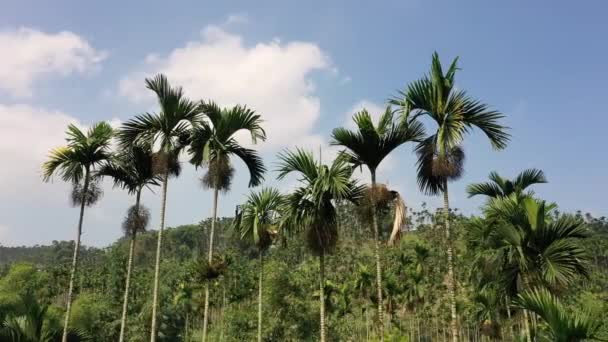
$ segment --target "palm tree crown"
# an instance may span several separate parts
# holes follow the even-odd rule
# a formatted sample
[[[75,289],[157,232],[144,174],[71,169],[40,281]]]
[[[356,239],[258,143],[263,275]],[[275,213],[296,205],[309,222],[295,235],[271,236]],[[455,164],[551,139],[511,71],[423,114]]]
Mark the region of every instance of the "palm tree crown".
[[[246,239],[253,242],[260,250],[264,250],[268,248],[272,241],[272,236],[276,234],[278,229],[280,208],[282,207],[284,198],[278,190],[273,188],[265,188],[258,192],[252,192],[245,203],[241,206],[239,211],[236,216],[234,226],[240,234],[242,239]]]
[[[489,178],[491,182],[475,183],[467,186],[467,192],[470,198],[477,195],[484,195],[492,198],[503,197],[507,197],[514,193],[515,193],[519,196],[532,196],[531,190],[524,194],[524,190],[525,190],[532,185],[537,184],[547,183],[543,170],[533,169],[528,169],[523,171],[513,180],[506,179],[502,177],[496,172],[491,172]]]
[[[160,185],[161,177],[155,171],[153,165],[154,158],[150,146],[138,146],[136,145],[117,155],[109,161],[104,164],[99,170],[97,175],[111,177],[115,187],[118,187],[128,191],[129,194],[134,195],[145,187],[157,186]]]
[[[79,183],[85,176],[88,169],[98,166],[103,162],[110,158],[110,144],[114,133],[112,128],[107,122],[101,122],[96,124],[87,131],[86,134],[73,124],[68,125],[67,133],[67,146],[55,148],[50,153],[49,160],[43,164],[43,177],[44,181],[49,181],[54,173],[59,174],[64,181],[68,182]]]
[[[515,194],[505,198],[499,198],[491,200],[486,209],[486,216],[503,220],[506,224],[498,225],[493,239],[497,245],[497,253],[504,256],[501,260],[506,260],[506,267],[513,271],[507,272],[513,277],[523,276],[527,286],[534,284],[549,286],[561,286],[569,284],[579,275],[588,276],[589,272],[587,254],[577,241],[588,236],[588,231],[585,224],[581,219],[568,215],[561,215],[555,219],[551,217],[551,213],[555,206],[533,198],[518,199]]]
[[[328,252],[334,247],[337,241],[336,210],[334,200],[344,200],[357,201],[361,196],[364,188],[360,186],[351,177],[353,170],[349,163],[348,155],[340,154],[331,165],[323,165],[316,161],[311,153],[297,148],[297,151],[287,151],[279,155],[280,164],[278,178],[282,179],[292,173],[298,173],[300,185],[287,199],[285,206],[285,214],[281,225],[288,230],[296,231],[305,230],[307,234],[309,247],[317,254]]]
[[[371,171],[375,171],[384,158],[400,145],[410,141],[420,141],[424,136],[424,130],[422,124],[416,121],[404,121],[398,124],[393,120],[394,114],[393,110],[388,106],[375,126],[370,114],[364,109],[354,115],[353,120],[357,126],[357,131],[352,131],[342,127],[334,129],[332,133],[332,145],[337,145],[345,147],[347,149],[345,153],[350,156],[352,162],[355,166],[366,165]]]
[[[127,148],[133,145],[147,145],[157,147],[164,153],[174,155],[187,146],[191,128],[199,122],[202,118],[199,107],[196,103],[190,100],[185,96],[181,87],[171,87],[165,75],[159,74],[153,78],[145,79],[146,87],[156,93],[160,109],[159,113],[146,113],[139,115],[123,124],[122,128],[118,135],[121,145]]]
[[[249,187],[258,186],[264,179],[263,175],[266,170],[261,159],[255,150],[242,147],[238,142],[235,136],[237,132],[244,130],[249,132],[253,144],[259,140],[263,141],[267,138],[265,132],[261,125],[261,117],[252,110],[243,106],[236,106],[229,109],[222,109],[216,104],[212,102],[201,102],[200,109],[208,120],[203,121],[193,130],[191,143],[189,151],[191,155],[191,163],[197,166],[208,165],[208,172],[203,179],[203,184],[210,188],[215,188],[221,190],[228,190],[233,172],[229,157],[233,155],[241,159],[246,165],[250,173]]]
[[[408,121],[415,120],[422,116],[428,116],[437,126],[435,133],[425,139],[417,146],[418,162],[418,181],[422,190],[430,194],[436,194],[442,191],[443,184],[446,180],[460,177],[464,153],[461,147],[465,135],[475,128],[480,129],[488,138],[495,149],[504,149],[510,137],[505,128],[498,121],[504,117],[500,112],[489,109],[489,106],[472,98],[463,90],[455,89],[455,75],[458,68],[457,63],[459,58],[455,58],[444,75],[438,54],[434,52],[432,60],[431,74],[411,83],[405,91],[400,91],[398,96],[389,101],[401,107],[403,120]]]

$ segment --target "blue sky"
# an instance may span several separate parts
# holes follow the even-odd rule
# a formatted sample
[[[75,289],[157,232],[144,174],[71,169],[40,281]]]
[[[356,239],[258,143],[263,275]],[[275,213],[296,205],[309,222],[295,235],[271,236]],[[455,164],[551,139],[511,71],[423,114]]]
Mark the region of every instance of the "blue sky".
[[[66,123],[75,122],[84,127],[102,119],[117,124],[156,106],[143,87],[143,77],[162,71],[194,98],[211,98],[225,105],[246,102],[266,117],[270,139],[260,147],[270,169],[274,169],[274,155],[284,147],[296,145],[317,150],[319,145],[326,146],[332,127],[347,124],[349,115],[364,105],[377,112],[388,97],[428,71],[432,52],[437,51],[445,64],[459,55],[461,68],[456,85],[504,113],[514,139],[505,151],[493,152],[484,137],[475,132],[465,143],[467,157],[465,178],[452,186],[453,205],[471,214],[483,201],[465,198],[464,189],[467,183],[484,180],[493,169],[508,177],[528,167],[543,168],[551,183],[537,187],[538,194],[567,211],[580,209],[600,216],[608,213],[604,195],[608,190],[604,129],[608,123],[605,106],[608,23],[604,23],[608,5],[605,1],[512,1],[499,3],[484,1],[331,1],[285,2],[273,1],[234,1],[217,3],[197,1],[160,2],[6,1],[0,13],[0,51],[4,59],[0,68],[0,155],[6,163],[0,172],[0,243],[6,245],[48,243],[54,239],[73,239],[78,210],[68,206],[68,187],[57,180],[49,185],[41,183],[39,167],[49,149],[61,144]],[[189,167],[182,177],[169,184],[168,225],[193,223],[210,214],[211,195],[197,184],[200,173]],[[104,199],[86,214],[84,244],[106,245],[120,235],[120,222],[132,198],[106,185]],[[438,207],[440,199],[424,196],[417,191],[411,145],[397,149],[381,170],[380,179],[401,192],[411,207],[419,207],[422,201]],[[246,194],[247,174],[237,161],[237,174],[231,193],[221,198],[221,214],[229,215]],[[153,214],[158,212],[159,196],[147,193],[143,198]],[[293,179],[282,183],[268,182],[285,190],[293,186]],[[327,159],[335,152],[324,147]],[[159,222],[155,214],[151,229]]]

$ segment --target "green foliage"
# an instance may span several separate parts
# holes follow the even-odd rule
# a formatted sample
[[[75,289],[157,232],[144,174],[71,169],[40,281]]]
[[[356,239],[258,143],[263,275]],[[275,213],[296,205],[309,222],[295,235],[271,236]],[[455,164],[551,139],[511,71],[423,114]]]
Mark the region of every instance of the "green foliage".
[[[449,322],[445,284],[444,234],[441,215],[425,209],[408,214],[411,229],[394,247],[381,249],[387,292],[385,307],[391,328],[386,335],[414,340],[442,335]],[[328,294],[327,326],[329,340],[365,340],[368,326],[370,338],[374,338],[375,305],[373,247],[367,226],[351,213],[355,205],[343,204],[338,212],[340,239],[332,256],[326,259]],[[319,312],[315,294],[318,290],[318,261],[307,253],[306,243],[299,232],[268,248],[265,258],[263,335],[267,341],[317,341],[319,332]],[[211,281],[211,297],[210,338],[218,338],[222,333],[225,341],[255,339],[256,327],[258,258],[256,246],[243,241],[231,230],[232,220],[225,217],[217,222],[217,255],[228,264],[224,273]],[[196,334],[202,322],[204,289],[202,281],[194,279],[191,266],[205,250],[210,220],[198,224],[166,229],[161,270],[166,276],[161,279],[161,295],[163,311],[158,340],[174,341],[183,339],[186,334],[193,340],[201,340]],[[128,248],[128,239],[122,239],[105,249],[85,248],[76,282],[78,314],[72,321],[73,326],[103,329],[101,336],[113,342],[118,330]],[[519,308],[511,306],[512,320],[508,319],[504,295],[498,300],[479,299],[478,280],[470,275],[481,273],[474,262],[479,251],[497,248],[491,244],[469,241],[476,220],[452,212],[452,221],[456,237],[455,245],[457,258],[459,293],[457,298],[463,326],[472,340],[474,334],[481,334],[485,321],[490,317],[499,323],[501,334],[509,334],[521,313]],[[26,252],[32,256],[38,255],[36,265],[16,263],[0,275],[0,290],[1,297],[33,291],[41,304],[55,302],[64,296],[73,244],[58,242],[50,247],[30,247]],[[601,220],[579,214],[579,219],[596,224],[585,241],[590,260],[589,279],[576,275],[567,286],[557,288],[563,305],[568,312],[588,308],[592,317],[605,317],[608,313],[608,306],[604,305],[608,298],[608,266],[602,258],[608,246],[608,240],[599,233],[604,231]],[[136,247],[134,272],[128,318],[127,341],[140,341],[149,339],[149,330],[156,236],[154,231],[141,233]],[[62,308],[51,305],[46,314],[46,320],[62,325],[63,313]],[[15,248],[0,247],[1,262],[9,262],[19,257]],[[499,295],[510,293],[493,284],[494,278],[487,278],[480,284]],[[381,221],[381,231],[390,232],[391,221]],[[488,270],[490,274],[501,275],[500,267],[492,265]],[[97,318],[95,322],[83,316],[86,311]],[[598,332],[605,334],[607,328],[604,324]],[[17,316],[23,315],[25,311],[16,311]],[[511,296],[511,302],[517,297],[516,293]]]
[[[91,336],[95,336],[95,340],[100,342],[111,341],[115,341],[117,336],[119,325],[118,317],[115,310],[113,310],[112,303],[108,301],[107,296],[101,294],[87,293],[81,293],[76,299],[73,304],[72,321],[71,326],[76,330],[85,332]]]
[[[546,322],[546,326],[547,340],[562,342],[571,341],[580,341],[588,339],[597,339],[601,336],[598,335],[602,320],[597,316],[591,316],[588,312],[584,313],[578,312],[570,312],[563,305],[558,298],[545,289],[536,289],[519,295],[516,301],[516,305],[535,313],[541,317]]]
[[[266,137],[265,131],[261,126],[261,116],[249,108],[242,106],[236,106],[229,109],[222,109],[216,104],[212,102],[201,102],[199,106],[200,110],[205,116],[207,120],[203,121],[193,129],[189,151],[191,158],[191,163],[197,167],[208,166],[208,171],[202,180],[204,185],[209,188],[227,191],[229,189],[233,171],[230,161],[230,156],[235,156],[244,162],[250,173],[249,187],[260,185],[264,179],[263,175],[266,170],[261,159],[256,151],[242,146],[237,142],[235,134],[240,131],[246,131],[250,134],[252,143],[256,144],[258,140],[264,141]]]

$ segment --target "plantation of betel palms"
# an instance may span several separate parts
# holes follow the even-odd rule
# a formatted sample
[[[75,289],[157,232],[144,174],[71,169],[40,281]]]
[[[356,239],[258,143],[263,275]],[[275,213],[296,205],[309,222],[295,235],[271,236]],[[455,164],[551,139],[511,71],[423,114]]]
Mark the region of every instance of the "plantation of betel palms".
[[[561,212],[558,204],[537,195],[536,188],[557,186],[538,164],[510,178],[488,165],[489,180],[465,185],[467,194],[483,203],[474,214],[465,215],[452,205],[451,190],[465,172],[465,138],[477,135],[499,154],[519,133],[508,127],[509,117],[456,85],[458,57],[445,67],[436,52],[431,58],[430,71],[396,91],[387,90],[386,109],[377,116],[363,107],[353,114],[353,125],[335,128],[329,138],[331,151],[325,159],[316,153],[318,146],[298,146],[278,151],[274,160],[265,162],[260,149],[267,139],[263,113],[242,104],[222,107],[211,99],[193,99],[161,73],[142,82],[158,102],[155,110],[137,115],[114,128],[104,121],[86,127],[67,126],[65,145],[52,149],[42,167],[43,181],[61,180],[72,184],[71,201],[79,210],[74,241],[54,241],[51,246],[0,247],[0,341],[260,341],[608,341],[608,219],[581,212]],[[122,237],[106,248],[82,246],[80,237],[86,229],[87,207],[103,206],[102,181],[114,184],[104,191],[125,191],[132,204],[125,211]],[[199,216],[212,215],[190,225],[172,226],[165,215],[184,200],[166,190],[187,166],[200,173],[200,180],[191,180],[212,205],[200,208]],[[397,160],[408,153],[412,148],[417,186],[397,192],[382,174],[381,164],[389,157]],[[223,196],[233,189],[234,178],[248,179],[247,195],[232,217],[219,217]],[[433,210],[424,203],[406,202],[415,191],[441,198],[443,205]],[[142,199],[142,192],[160,201],[160,214],[149,211]],[[248,175],[234,172],[241,163]],[[147,222],[161,222],[157,228]]]

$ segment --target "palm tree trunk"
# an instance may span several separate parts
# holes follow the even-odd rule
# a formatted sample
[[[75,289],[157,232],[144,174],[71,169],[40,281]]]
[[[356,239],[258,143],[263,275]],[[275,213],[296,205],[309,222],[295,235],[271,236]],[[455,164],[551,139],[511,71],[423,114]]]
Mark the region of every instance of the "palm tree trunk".
[[[168,171],[165,171],[163,181],[163,190],[162,196],[161,209],[160,228],[158,232],[157,243],[156,257],[155,264],[155,272],[153,294],[152,315],[151,332],[151,336],[150,341],[155,342],[157,335],[157,319],[158,295],[159,287],[160,269],[160,265],[162,241],[162,236],[164,228],[165,222],[166,200],[167,195],[168,177]]]
[[[213,257],[213,251],[214,233],[217,216],[218,198],[219,192],[217,186],[214,189],[213,214],[211,225],[211,229],[209,239],[208,261],[210,265]],[[209,299],[209,285],[206,281],[205,288],[204,316],[203,321],[203,332],[202,341],[206,342],[208,325]]]
[[[514,334],[513,329],[513,324],[511,318],[510,298],[507,294],[505,297],[505,303],[507,314],[509,325],[509,337],[513,337]]]
[[[326,333],[325,320],[325,296],[324,292],[325,278],[324,252],[323,248],[319,256],[320,268],[320,273],[319,271],[320,279],[320,342],[324,342],[326,341],[325,337]]]
[[[527,342],[532,342],[531,333],[530,322],[528,311],[529,310],[523,309],[523,321],[524,319],[523,329],[525,330],[524,334],[526,337]],[[524,273],[522,273],[522,279],[525,290],[530,289],[530,288],[528,279]]]
[[[123,342],[124,338],[127,316],[128,300],[129,296],[130,282],[133,260],[135,246],[136,236],[136,231],[131,232],[131,237],[128,260],[127,269],[125,288],[123,303],[121,323],[120,333],[119,338],[119,342]],[[141,189],[139,189],[137,193],[136,197],[135,210],[139,216]]]
[[[78,261],[80,246],[83,222],[85,206],[86,206],[86,197],[88,190],[90,179],[90,167],[88,165],[85,172],[84,184],[81,201],[80,213],[76,239],[75,243],[72,263],[68,290],[66,311],[65,315],[62,339],[62,342],[67,342],[69,323],[71,312],[75,275],[77,271]]]
[[[457,342],[459,338],[458,334],[455,289],[454,263],[453,258],[453,247],[451,235],[451,231],[449,213],[448,183],[445,179],[444,184],[443,198],[444,196],[444,214],[446,234],[448,266],[448,293],[450,302],[451,318],[450,326],[452,334],[452,341]]]
[[[261,249],[259,249],[259,256],[260,266],[259,273],[258,306],[258,342],[262,342],[262,296],[263,290],[262,292],[263,280],[263,254]]]
[[[376,186],[376,177],[375,170],[370,170],[372,183],[372,219],[374,234],[376,269],[376,284],[377,288],[378,310],[378,320],[380,340],[382,342],[384,341],[384,328],[383,305],[382,282],[382,276],[380,252],[380,245],[379,228],[377,216],[375,192]]]

